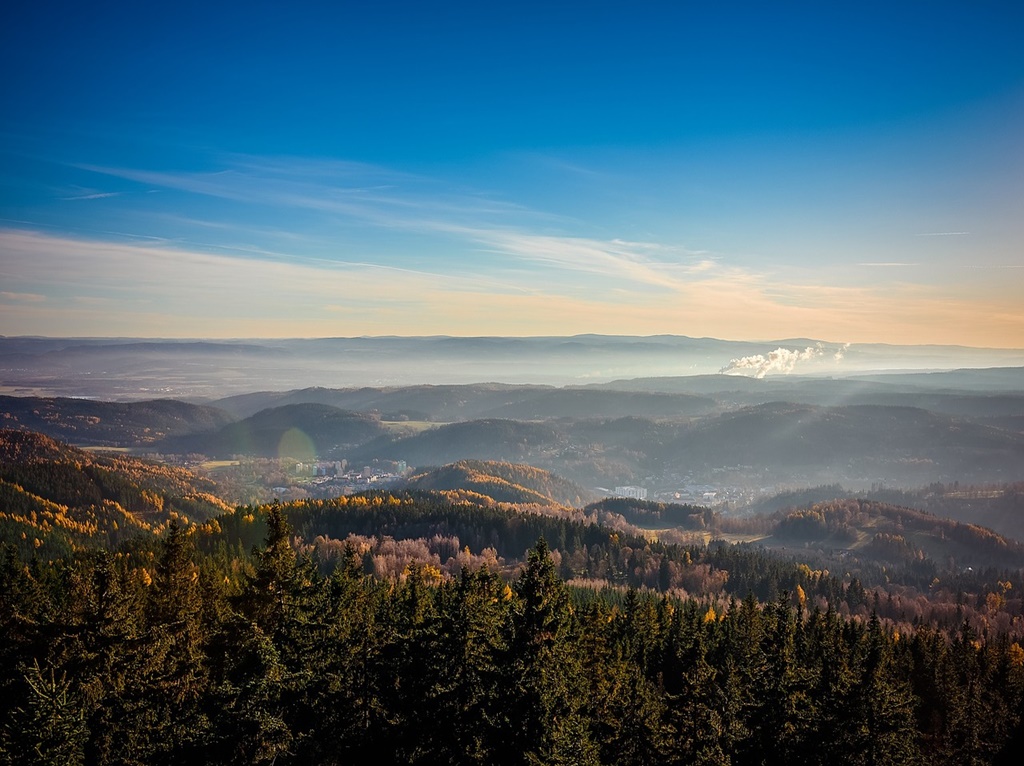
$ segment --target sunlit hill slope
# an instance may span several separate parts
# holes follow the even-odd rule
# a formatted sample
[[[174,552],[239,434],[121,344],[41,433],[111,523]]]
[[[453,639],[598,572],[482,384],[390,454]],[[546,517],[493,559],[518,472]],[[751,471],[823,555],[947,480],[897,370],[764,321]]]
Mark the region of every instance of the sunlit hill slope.
[[[156,464],[121,455],[103,456],[64,445],[48,437],[30,432],[0,430],[0,540],[12,543],[20,549],[49,555],[84,546],[110,546],[139,533],[160,533],[170,518],[181,517],[200,521],[231,510],[214,495],[214,484],[180,468]]]

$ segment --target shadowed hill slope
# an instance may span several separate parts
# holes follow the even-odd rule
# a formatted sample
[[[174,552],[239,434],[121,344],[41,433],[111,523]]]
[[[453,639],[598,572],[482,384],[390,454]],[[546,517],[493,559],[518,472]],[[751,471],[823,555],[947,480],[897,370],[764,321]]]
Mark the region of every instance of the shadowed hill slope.
[[[82,399],[0,396],[0,416],[5,427],[37,432],[68,443],[109,446],[142,446],[152,444],[166,437],[215,430],[231,422],[233,417],[221,409],[168,399],[133,402],[108,402]]]
[[[1015,479],[1024,460],[1024,443],[1019,434],[915,408],[870,406],[828,407],[774,403],[738,410],[700,423],[665,445],[664,460],[694,466],[755,465],[774,470],[804,469],[825,475],[862,477],[891,476],[916,485],[936,480],[941,476],[987,475],[992,480]]]
[[[574,418],[620,417],[629,415],[647,417],[687,417],[709,413],[718,406],[713,398],[682,393],[616,391],[582,387],[558,388],[547,386],[484,383],[467,385],[447,385],[346,389],[310,388],[284,392],[263,392],[234,396],[220,400],[215,404],[240,417],[248,416],[263,408],[303,403],[318,403],[355,411],[380,413],[383,420],[407,419],[446,422],[486,418],[505,418],[532,420],[567,417]]]
[[[537,453],[552,449],[565,441],[563,432],[552,425],[499,419],[484,419],[437,427],[412,436],[399,439],[385,438],[373,441],[356,452],[355,461],[376,457],[405,461],[411,465],[432,466],[473,459],[507,462],[528,462],[535,464],[534,460],[525,460]]]
[[[319,456],[327,456],[339,450],[362,444],[384,433],[386,429],[372,416],[347,411],[323,404],[308,403],[286,405],[263,410],[248,418],[228,425],[212,433],[169,439],[161,444],[163,450],[169,452],[195,452],[218,457],[242,454],[270,457],[276,456],[309,459]]]

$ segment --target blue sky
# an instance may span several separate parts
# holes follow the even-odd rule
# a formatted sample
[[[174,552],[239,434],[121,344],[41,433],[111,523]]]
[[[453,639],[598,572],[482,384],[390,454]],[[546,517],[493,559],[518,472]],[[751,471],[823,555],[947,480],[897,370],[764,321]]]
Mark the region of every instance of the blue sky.
[[[796,3],[531,3],[215,4],[41,3],[7,10],[0,37],[0,331],[4,334],[188,337],[422,335],[678,334],[742,339],[819,338],[837,342],[949,343],[1024,348],[1024,7],[1012,2]]]

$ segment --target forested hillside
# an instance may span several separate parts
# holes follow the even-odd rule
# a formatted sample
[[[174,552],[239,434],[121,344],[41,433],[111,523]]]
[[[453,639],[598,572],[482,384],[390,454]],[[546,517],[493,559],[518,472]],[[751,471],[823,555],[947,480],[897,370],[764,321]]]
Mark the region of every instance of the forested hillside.
[[[467,567],[448,579],[429,566],[410,566],[395,577],[370,577],[354,543],[346,546],[329,577],[293,547],[293,533],[281,507],[266,509],[265,539],[252,556],[196,553],[193,536],[175,523],[160,546],[69,557],[54,565],[23,565],[9,552],[0,564],[0,621],[6,638],[0,650],[0,752],[7,763],[331,763],[820,764],[1013,764],[1021,744],[1024,652],[1016,636],[979,633],[966,624],[945,634],[923,625],[905,632],[877,616],[847,617],[812,604],[802,587],[764,599],[690,599],[566,586],[547,544],[536,544],[515,579],[500,578],[489,566]]]
[[[73,448],[39,434],[0,429],[0,539],[11,544],[24,553],[54,556],[84,547],[109,547],[139,534],[159,533],[171,518],[201,521],[229,510],[215,495],[215,485],[180,468],[152,463],[122,455],[100,455]]]
[[[134,446],[150,445],[166,437],[216,430],[234,419],[221,409],[168,399],[134,402],[108,402],[85,399],[0,396],[0,424],[5,428],[38,432],[59,440],[81,445]]]
[[[1001,566],[1024,567],[1024,545],[981,526],[945,519],[923,511],[867,500],[837,500],[778,514],[771,530],[773,537],[764,539],[765,545],[775,541],[842,549],[846,552],[869,556],[892,565],[929,559],[933,561],[952,561],[961,567]]]
[[[575,483],[557,476],[549,472],[526,465],[493,461],[465,460],[411,476],[407,483],[409,488],[440,491],[467,490],[475,492],[499,502],[514,503],[536,503],[571,506],[579,506],[592,497],[592,493]]]
[[[563,431],[546,423],[522,422],[504,419],[486,419],[446,425],[424,431],[416,435],[403,438],[383,437],[368,444],[356,451],[354,459],[358,462],[374,456],[405,461],[411,465],[427,466],[457,462],[461,460],[483,460],[505,462],[530,462],[527,458],[550,451],[567,441]]]
[[[705,530],[718,531],[718,518],[709,508],[684,504],[655,502],[626,498],[606,498],[586,507],[585,511],[620,515],[626,522],[642,528],[662,530],[668,528],[679,528],[691,530]]]
[[[468,459],[480,459],[530,463],[588,485],[603,485],[609,478],[626,483],[650,475],[662,475],[680,470],[709,478],[726,468],[745,482],[798,481],[806,486],[846,482],[859,485],[883,480],[907,486],[923,486],[936,481],[992,482],[1016,480],[1024,453],[1024,438],[1019,432],[911,407],[850,406],[834,407],[772,403],[692,419],[604,418],[528,422],[500,419],[483,419],[440,426],[409,436],[384,436],[353,451],[353,459],[364,462],[373,457],[407,461],[411,465],[434,465]]]
[[[160,449],[167,452],[192,452],[221,457],[239,454],[269,457],[288,457],[311,460],[319,456],[325,457],[367,442],[385,432],[377,418],[336,408],[328,405],[304,403],[284,405],[263,410],[241,421],[230,423],[213,432],[169,438],[159,444]]]
[[[851,406],[826,408],[782,403],[775,403],[741,409],[700,423],[664,446],[660,453],[662,459],[698,466],[741,464],[765,468],[773,475],[796,470],[806,472],[813,480],[844,476],[869,476],[893,474],[913,485],[928,483],[931,477],[942,473],[967,477],[982,474],[1006,479],[1015,477],[1024,456],[1024,443],[1017,434],[912,407]]]
[[[871,494],[874,499],[917,508],[942,517],[989,527],[1002,534],[1020,540],[1024,540],[1024,481],[1002,484],[966,485],[937,483],[918,490],[880,489]],[[829,498],[844,496],[843,492],[830,494]]]

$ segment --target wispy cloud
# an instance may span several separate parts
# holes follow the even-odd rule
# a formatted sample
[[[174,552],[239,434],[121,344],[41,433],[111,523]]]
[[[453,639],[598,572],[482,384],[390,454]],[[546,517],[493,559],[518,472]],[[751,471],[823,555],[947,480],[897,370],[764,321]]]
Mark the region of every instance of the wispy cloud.
[[[933,232],[916,234],[919,237],[939,237],[958,236],[971,234],[967,231],[951,231],[947,232]]]
[[[96,200],[121,196],[123,192],[96,192],[94,193],[89,193],[72,196],[67,196],[59,198],[63,201]]]
[[[471,239],[491,253],[512,258],[518,261],[599,278],[619,287],[630,285],[676,290],[687,287],[688,277],[703,278],[717,266],[713,261],[695,258],[683,248],[671,248],[655,243],[640,243],[617,240],[605,241],[592,238],[530,233],[515,229],[445,226],[443,230]]]
[[[498,278],[467,269],[431,272],[353,261],[289,261],[189,250],[167,244],[74,239],[21,230],[0,230],[0,276],[12,296],[37,295],[47,300],[0,300],[0,325],[10,334],[171,336],[176,337],[261,337],[389,334],[516,335],[592,332],[619,334],[673,333],[734,338],[794,337],[812,326],[817,337],[845,337],[856,342],[885,338],[891,342],[970,342],[999,333],[1007,347],[1023,345],[1024,320],[1015,295],[997,299],[985,294],[983,312],[978,304],[933,287],[891,285],[888,289],[785,284],[753,272],[719,265],[688,280],[687,268],[632,263],[638,253],[608,253],[603,242],[545,243],[521,238],[505,247],[543,247],[549,258],[575,265],[583,258],[599,263],[603,275],[639,270],[632,278],[668,286],[657,290],[623,289],[613,282],[607,289],[575,289],[570,280],[539,277],[535,269]],[[893,334],[893,327],[904,328],[902,337]]]
[[[26,303],[36,303],[43,302],[47,299],[44,295],[33,293],[25,293],[2,291],[0,294],[0,299],[6,301]]]
[[[259,158],[240,155],[225,155],[220,169],[204,172],[163,172],[121,167],[77,165],[82,169],[140,183],[239,202],[275,207],[291,208],[345,216],[383,226],[414,226],[419,218],[430,219],[437,216],[456,220],[527,213],[523,207],[474,190],[455,188],[426,177],[361,163],[291,158]]]
[[[226,161],[229,167],[206,173],[165,173],[134,169],[88,166],[83,168],[129,180],[227,200],[259,205],[271,211],[290,209],[374,227],[457,241],[465,251],[505,256],[489,260],[470,255],[464,258],[465,268],[482,272],[505,272],[519,263],[534,270],[539,265],[650,288],[677,289],[688,279],[704,276],[718,266],[704,251],[691,251],[679,246],[614,238],[605,240],[563,232],[537,233],[544,229],[556,229],[565,220],[472,190],[454,188],[431,179],[356,163],[271,160],[232,156]],[[221,222],[204,222],[206,229],[226,226]]]
[[[917,267],[922,264],[915,262],[861,262],[856,265],[861,267],[884,268],[891,268],[904,267],[902,268]]]
[[[174,208],[152,205],[144,212],[105,221],[108,233],[55,236],[22,229],[0,230],[0,278],[11,293],[41,295],[54,310],[8,299],[2,326],[31,328],[30,321],[64,323],[64,334],[95,325],[98,334],[117,334],[116,323],[153,328],[148,334],[201,335],[364,334],[548,334],[552,332],[671,333],[738,338],[818,337],[917,342],[967,342],[984,337],[1019,338],[1005,345],[1024,345],[1024,315],[1011,297],[995,299],[981,312],[978,301],[920,269],[897,280],[863,271],[857,280],[824,266],[802,275],[740,266],[725,254],[690,248],[684,243],[628,235],[523,206],[497,195],[442,180],[359,163],[224,156],[208,172],[168,172],[82,165],[77,167],[139,184],[141,191],[166,189],[194,196],[186,206],[175,193]],[[914,269],[923,263],[895,258],[858,263],[864,269]],[[124,230],[126,220],[137,223],[137,234]]]

